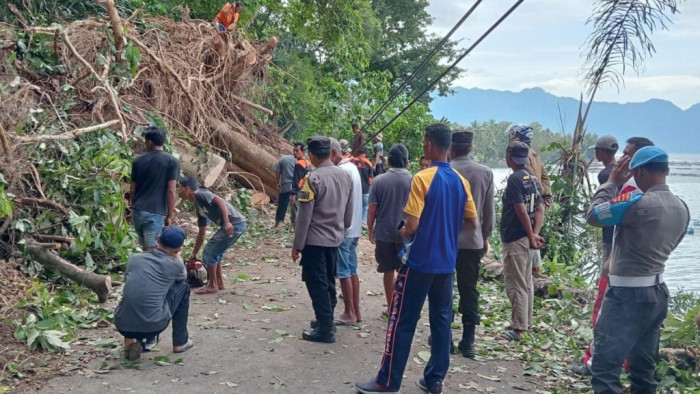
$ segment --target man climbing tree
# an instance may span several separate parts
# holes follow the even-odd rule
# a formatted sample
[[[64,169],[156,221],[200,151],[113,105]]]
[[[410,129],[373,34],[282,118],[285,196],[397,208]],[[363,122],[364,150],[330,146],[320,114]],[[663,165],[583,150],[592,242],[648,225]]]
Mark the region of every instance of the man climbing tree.
[[[219,32],[231,31],[236,29],[240,14],[244,6],[243,2],[237,2],[233,4],[229,2],[224,5],[216,16],[214,21],[216,25]]]

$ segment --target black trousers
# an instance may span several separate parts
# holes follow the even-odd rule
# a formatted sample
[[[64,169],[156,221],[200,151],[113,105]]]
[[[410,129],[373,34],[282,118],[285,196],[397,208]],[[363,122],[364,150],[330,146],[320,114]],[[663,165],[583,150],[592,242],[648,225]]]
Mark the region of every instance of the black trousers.
[[[335,284],[336,268],[336,262],[338,258],[338,247],[325,247],[308,245],[303,248],[300,265],[302,266],[302,280],[305,282],[319,326],[319,331],[325,333],[332,331],[334,324],[334,311],[337,301]]]
[[[655,286],[638,288],[609,287],[605,295],[600,316],[594,329],[594,337],[595,353],[592,364],[592,384],[595,394],[622,393],[620,378],[621,368],[625,359],[628,360],[631,392],[637,394],[656,393],[657,383],[654,376],[658,352],[660,329],[667,315],[669,291],[664,283]]]
[[[478,309],[479,295],[477,288],[482,250],[464,249],[458,249],[456,268],[458,292],[460,297],[459,302],[459,311],[462,315],[462,325],[480,325],[480,317]]]
[[[189,338],[187,327],[189,306],[190,288],[186,281],[180,281],[174,283],[170,288],[166,296],[166,301],[171,312],[172,332],[172,340],[173,346],[182,346],[186,344]],[[141,340],[154,338],[161,333],[167,328],[167,323],[161,330],[152,332],[142,332],[118,331],[126,338]]]
[[[285,193],[279,193],[278,202],[275,219],[277,223],[284,221],[289,203],[291,192]]]

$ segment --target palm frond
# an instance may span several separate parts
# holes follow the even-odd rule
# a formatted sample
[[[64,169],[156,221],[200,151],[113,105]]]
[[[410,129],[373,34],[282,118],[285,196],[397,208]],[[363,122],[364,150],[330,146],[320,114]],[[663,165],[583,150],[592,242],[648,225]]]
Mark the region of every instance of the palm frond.
[[[623,76],[630,67],[637,74],[644,70],[644,60],[656,52],[650,36],[656,31],[666,29],[671,20],[668,15],[679,13],[678,4],[684,0],[597,0],[594,6],[594,11],[587,23],[593,25],[594,29],[585,44],[588,49],[584,64],[585,74],[584,78],[588,91],[588,95],[592,98],[600,85],[611,85],[618,88],[624,84]]]

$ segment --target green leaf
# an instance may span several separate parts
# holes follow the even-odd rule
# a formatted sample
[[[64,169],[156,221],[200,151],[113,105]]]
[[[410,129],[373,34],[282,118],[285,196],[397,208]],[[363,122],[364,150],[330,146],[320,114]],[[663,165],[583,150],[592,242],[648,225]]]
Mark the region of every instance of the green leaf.
[[[154,359],[155,363],[160,366],[168,366],[172,365],[172,364],[168,357],[163,355],[159,356],[156,356]]]

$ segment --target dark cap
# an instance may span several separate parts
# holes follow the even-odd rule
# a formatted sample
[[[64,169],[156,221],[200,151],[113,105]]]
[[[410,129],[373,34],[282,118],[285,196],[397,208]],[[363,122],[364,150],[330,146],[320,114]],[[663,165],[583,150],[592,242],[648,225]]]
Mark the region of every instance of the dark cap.
[[[186,233],[181,227],[175,226],[171,226],[162,230],[160,237],[160,242],[162,246],[169,248],[175,249],[180,248],[183,244],[186,237]]]
[[[471,144],[473,141],[473,135],[474,135],[473,131],[461,130],[455,130],[452,134],[452,143],[459,144]]]
[[[198,187],[198,183],[195,177],[188,176],[186,177],[181,178],[179,182],[181,186],[185,186],[191,189],[196,190]]]
[[[529,147],[525,142],[515,141],[510,144],[508,148],[508,152],[510,155],[513,162],[520,165],[524,165],[529,163],[528,155],[529,151]]]
[[[359,154],[365,154],[367,153],[367,149],[366,146],[363,146],[359,148],[358,147],[357,152]]]
[[[316,156],[322,157],[326,157],[330,155],[330,139],[326,137],[322,136],[312,136],[307,141],[307,146],[309,153],[312,153]]]

